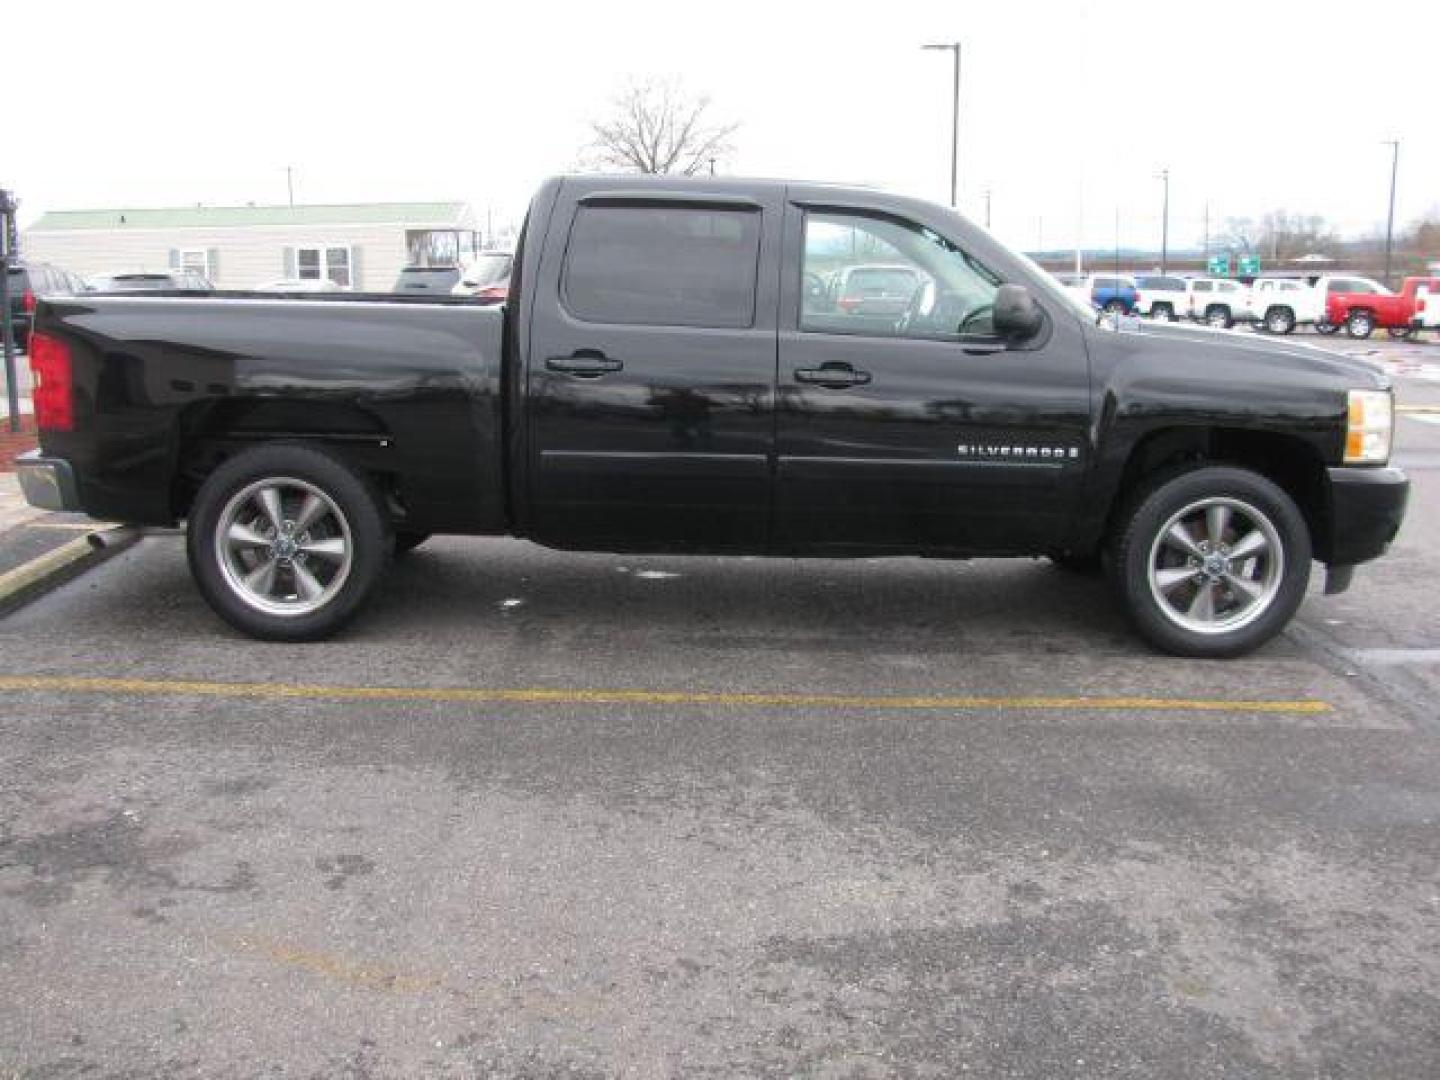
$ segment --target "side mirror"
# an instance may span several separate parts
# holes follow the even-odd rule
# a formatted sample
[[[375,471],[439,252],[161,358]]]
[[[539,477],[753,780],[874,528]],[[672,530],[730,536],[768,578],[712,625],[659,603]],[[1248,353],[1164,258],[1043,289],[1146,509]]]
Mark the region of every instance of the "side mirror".
[[[1043,314],[1026,288],[1020,285],[1006,284],[999,287],[995,297],[992,322],[995,333],[1001,338],[1014,341],[1028,340],[1040,332],[1043,325]]]

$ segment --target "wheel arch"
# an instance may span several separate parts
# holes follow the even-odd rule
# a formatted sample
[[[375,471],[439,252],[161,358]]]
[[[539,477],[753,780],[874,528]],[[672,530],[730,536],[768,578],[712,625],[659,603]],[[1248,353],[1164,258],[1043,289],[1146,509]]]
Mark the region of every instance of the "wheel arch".
[[[1170,476],[1204,466],[1225,465],[1247,469],[1271,480],[1294,500],[1305,521],[1316,557],[1324,561],[1331,548],[1329,501],[1325,460],[1313,445],[1297,435],[1228,426],[1189,426],[1156,429],[1138,440],[1128,455],[1109,503],[1101,535],[1101,544],[1112,538],[1136,499]]]
[[[298,395],[274,397],[212,400],[194,405],[180,413],[174,432],[171,507],[176,519],[187,517],[200,487],[214,470],[234,455],[255,446],[278,442],[319,445],[388,495],[393,495],[396,483],[387,453],[392,443],[391,431],[382,419],[372,411],[354,403],[307,399]]]

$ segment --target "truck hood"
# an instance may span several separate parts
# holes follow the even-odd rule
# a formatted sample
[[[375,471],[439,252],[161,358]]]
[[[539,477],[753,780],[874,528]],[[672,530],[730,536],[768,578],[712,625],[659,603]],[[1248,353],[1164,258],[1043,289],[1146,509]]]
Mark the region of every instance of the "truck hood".
[[[1172,355],[1190,371],[1198,360],[1213,361],[1217,373],[1247,371],[1277,377],[1288,372],[1300,381],[1345,386],[1358,389],[1389,389],[1391,380],[1381,369],[1363,360],[1342,354],[1332,349],[1282,337],[1260,334],[1250,330],[1223,330],[1207,327],[1155,322],[1131,317],[1117,320],[1105,319],[1096,324],[1096,334],[1122,352],[1141,351],[1157,359]]]

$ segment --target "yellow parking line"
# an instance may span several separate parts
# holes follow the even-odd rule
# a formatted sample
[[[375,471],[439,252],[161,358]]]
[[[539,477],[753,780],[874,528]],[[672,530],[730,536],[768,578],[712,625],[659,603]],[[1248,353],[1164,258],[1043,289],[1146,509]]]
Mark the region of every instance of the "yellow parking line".
[[[244,699],[280,699],[542,704],[609,704],[795,708],[808,707],[848,709],[980,711],[1039,710],[1220,712],[1316,714],[1332,711],[1329,702],[1314,699],[1276,700],[1219,699],[1128,696],[902,696],[562,688],[500,688],[290,685],[285,684],[71,677],[0,677],[0,690],[135,695],[205,696]]]

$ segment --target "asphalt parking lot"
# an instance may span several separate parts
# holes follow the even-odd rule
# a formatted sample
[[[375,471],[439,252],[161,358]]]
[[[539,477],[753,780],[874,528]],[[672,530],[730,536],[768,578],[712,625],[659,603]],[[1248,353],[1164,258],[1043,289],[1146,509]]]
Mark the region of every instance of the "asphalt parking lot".
[[[768,561],[561,554],[513,541],[434,540],[394,568],[369,612],[341,639],[311,646],[258,645],[225,628],[192,589],[178,536],[156,534],[0,623],[0,1076],[205,1076],[1428,1077],[1440,1075],[1440,482],[1440,345],[1350,342],[1396,375],[1401,407],[1396,456],[1415,482],[1407,525],[1390,557],[1359,572],[1349,594],[1324,598],[1319,573],[1294,628],[1251,658],[1222,664],[1157,657],[1130,634],[1103,585],[1035,561]]]

